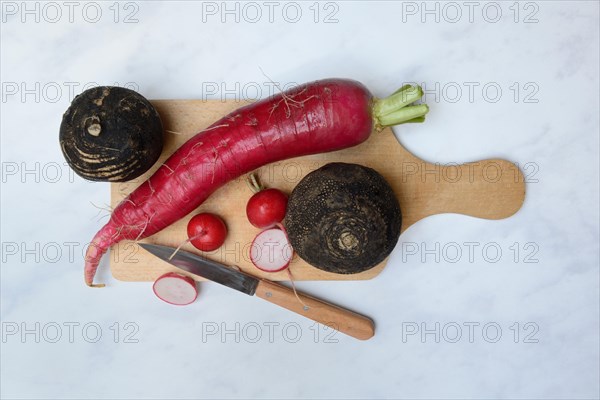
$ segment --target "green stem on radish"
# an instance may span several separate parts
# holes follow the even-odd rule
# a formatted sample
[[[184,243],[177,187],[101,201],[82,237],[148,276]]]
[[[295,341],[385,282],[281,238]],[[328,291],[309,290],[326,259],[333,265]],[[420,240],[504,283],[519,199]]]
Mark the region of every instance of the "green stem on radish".
[[[388,97],[383,99],[376,99],[373,105],[373,114],[376,121],[376,128],[379,130],[385,127],[406,123],[414,123],[423,122],[429,109],[426,104],[411,105],[423,96],[422,88],[418,86],[405,85]]]
[[[391,94],[393,95],[402,91],[408,89],[412,87],[413,86],[409,84],[405,84],[407,85],[404,85],[400,88]]]
[[[247,183],[253,193],[257,193],[263,190],[262,186],[258,181],[255,174],[251,173],[248,177]]]

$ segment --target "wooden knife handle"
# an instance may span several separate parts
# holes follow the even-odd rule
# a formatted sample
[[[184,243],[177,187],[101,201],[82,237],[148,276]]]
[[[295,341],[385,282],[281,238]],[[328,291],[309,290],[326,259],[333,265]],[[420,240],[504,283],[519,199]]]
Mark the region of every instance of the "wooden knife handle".
[[[374,322],[369,318],[364,316],[299,292],[297,292],[298,296],[305,305],[301,304],[292,289],[270,281],[260,280],[255,293],[258,297],[289,310],[348,335],[361,340],[366,340],[374,336]]]

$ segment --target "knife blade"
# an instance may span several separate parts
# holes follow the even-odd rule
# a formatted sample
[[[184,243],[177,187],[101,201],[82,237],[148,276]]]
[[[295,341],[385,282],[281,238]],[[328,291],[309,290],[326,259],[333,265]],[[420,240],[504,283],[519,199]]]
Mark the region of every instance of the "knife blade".
[[[271,281],[258,278],[220,263],[181,249],[173,255],[176,249],[168,246],[144,243],[139,243],[140,246],[152,254],[176,267],[193,274],[218,283],[251,296],[255,295],[267,301],[280,306],[324,325],[361,340],[366,340],[374,336],[374,324],[372,320],[365,316],[302,293],[293,291],[289,288]]]
[[[153,244],[141,243],[139,245],[150,253],[167,262],[183,270],[204,278],[218,283],[252,296],[255,294],[259,279],[248,274],[238,271],[233,268],[181,249],[171,258],[176,249],[166,246]]]

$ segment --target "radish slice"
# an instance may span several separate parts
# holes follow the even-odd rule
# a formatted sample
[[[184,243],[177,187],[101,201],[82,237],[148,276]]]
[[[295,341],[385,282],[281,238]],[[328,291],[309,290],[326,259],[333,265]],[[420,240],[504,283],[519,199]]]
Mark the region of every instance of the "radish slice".
[[[293,255],[293,251],[286,233],[283,229],[271,228],[261,232],[255,237],[250,250],[250,258],[254,265],[259,269],[266,272],[278,272],[288,267]]]
[[[195,280],[190,277],[179,274],[178,273],[170,272],[159,277],[153,284],[153,290],[156,296],[167,303],[174,305],[186,305],[190,304],[196,300],[198,293]]]

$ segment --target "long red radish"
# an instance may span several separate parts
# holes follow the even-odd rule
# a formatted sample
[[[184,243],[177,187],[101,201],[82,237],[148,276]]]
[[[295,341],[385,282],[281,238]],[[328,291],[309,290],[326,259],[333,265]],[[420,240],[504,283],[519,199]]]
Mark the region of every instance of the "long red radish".
[[[287,268],[293,256],[293,251],[286,233],[283,229],[275,228],[270,228],[259,233],[255,238],[250,248],[250,258],[253,264],[259,269],[266,272],[277,272]]]
[[[377,99],[361,84],[352,80],[330,79],[306,84],[239,109],[221,119],[183,144],[152,176],[124,199],[114,210],[109,221],[94,237],[85,255],[85,281],[88,286],[100,287],[104,285],[93,284],[93,279],[102,256],[110,246],[124,240],[135,240],[147,237],[165,228],[194,210],[218,188],[233,179],[266,164],[288,158],[337,150],[357,145],[365,141],[371,133],[384,127],[407,122],[421,122],[428,111],[426,104],[408,106],[422,97],[423,91],[418,87],[405,86],[386,99]]]
[[[156,296],[167,303],[175,305],[187,305],[192,303],[196,300],[198,293],[196,283],[191,277],[172,272],[169,272],[159,277],[153,284],[153,290]]]

